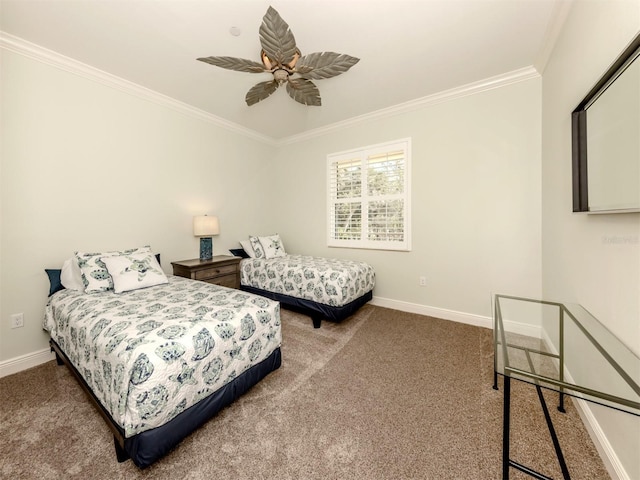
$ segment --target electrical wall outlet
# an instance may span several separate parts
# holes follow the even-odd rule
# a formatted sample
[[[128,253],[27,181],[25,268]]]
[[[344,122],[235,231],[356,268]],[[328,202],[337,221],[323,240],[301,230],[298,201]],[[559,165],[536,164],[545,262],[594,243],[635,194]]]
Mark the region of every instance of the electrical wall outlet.
[[[425,286],[427,285],[427,281],[425,276],[420,276],[419,279],[419,286]]]
[[[24,318],[23,313],[17,313],[19,314],[14,314],[10,315],[10,319],[11,327],[12,329],[16,328],[20,328],[24,326]]]

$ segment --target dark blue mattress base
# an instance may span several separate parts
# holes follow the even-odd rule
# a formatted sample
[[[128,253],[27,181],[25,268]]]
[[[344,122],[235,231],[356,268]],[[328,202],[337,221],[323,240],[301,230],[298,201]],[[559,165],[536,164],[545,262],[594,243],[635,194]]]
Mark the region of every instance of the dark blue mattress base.
[[[271,372],[279,368],[281,364],[281,349],[277,348],[263,361],[251,367],[226,385],[183,412],[162,426],[138,434],[128,438],[124,438],[124,430],[115,423],[108,412],[103,407],[77,370],[69,360],[66,355],[54,341],[50,340],[51,348],[56,353],[58,364],[66,363],[99,410],[114,434],[114,440],[118,462],[125,461],[130,458],[138,468],[145,468],[164,456],[190,434],[247,391]]]
[[[247,291],[280,302],[282,306],[288,309],[300,312],[311,317],[315,328],[320,328],[322,319],[329,320],[335,322],[339,322],[352,315],[362,306],[372,299],[372,291],[367,292],[362,296],[343,306],[332,306],[308,300],[268,291],[245,285],[241,285],[241,290]]]

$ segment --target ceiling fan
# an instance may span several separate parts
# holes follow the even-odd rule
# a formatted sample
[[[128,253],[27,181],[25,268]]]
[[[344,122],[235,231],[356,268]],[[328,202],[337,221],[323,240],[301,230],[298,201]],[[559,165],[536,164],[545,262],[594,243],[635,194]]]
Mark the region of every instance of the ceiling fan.
[[[303,56],[296,45],[295,38],[288,25],[271,5],[265,15],[259,30],[262,63],[246,59],[224,56],[213,56],[196,59],[216,66],[237,71],[255,73],[272,73],[273,80],[258,83],[247,92],[245,99],[249,107],[273,94],[280,85],[285,84],[288,94],[296,101],[304,105],[321,106],[320,91],[311,80],[330,78],[344,73],[360,60],[349,55],[332,52],[318,52]]]

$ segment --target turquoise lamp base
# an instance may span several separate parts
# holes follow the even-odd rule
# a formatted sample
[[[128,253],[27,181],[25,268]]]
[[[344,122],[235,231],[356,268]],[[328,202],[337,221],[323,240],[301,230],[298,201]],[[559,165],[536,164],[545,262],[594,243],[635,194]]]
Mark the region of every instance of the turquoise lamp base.
[[[212,237],[201,237],[200,240],[200,260],[212,260]]]

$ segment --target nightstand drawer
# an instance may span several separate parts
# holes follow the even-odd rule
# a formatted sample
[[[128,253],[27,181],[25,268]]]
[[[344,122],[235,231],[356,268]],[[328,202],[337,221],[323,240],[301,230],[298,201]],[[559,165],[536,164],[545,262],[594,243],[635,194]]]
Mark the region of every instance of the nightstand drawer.
[[[237,280],[238,278],[236,274],[229,275],[219,276],[209,280],[204,280],[208,283],[214,284],[231,288],[239,288],[238,282]]]
[[[231,275],[235,276],[237,269],[237,265],[226,265],[228,266],[215,267],[199,270],[195,272],[195,279],[204,281],[220,276],[227,275]]]
[[[240,289],[240,266],[241,258],[230,256],[223,255],[216,256],[209,260],[194,259],[172,262],[173,270],[174,275],[232,288]]]

